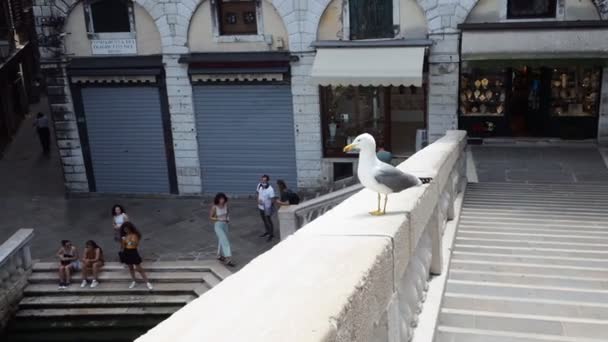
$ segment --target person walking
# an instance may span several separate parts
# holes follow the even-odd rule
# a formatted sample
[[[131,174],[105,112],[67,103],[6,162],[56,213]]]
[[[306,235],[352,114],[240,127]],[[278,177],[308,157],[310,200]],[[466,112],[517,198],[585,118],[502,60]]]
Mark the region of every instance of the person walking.
[[[235,265],[232,260],[231,248],[228,236],[229,220],[229,216],[228,197],[223,193],[217,193],[214,199],[214,203],[211,207],[209,216],[212,222],[214,222],[214,229],[219,242],[218,256],[218,260],[225,263],[227,266],[234,267]]]
[[[122,228],[126,234],[123,238],[123,246],[124,248],[123,253],[124,263],[128,266],[132,281],[129,287],[130,290],[136,286],[137,282],[135,274],[135,269],[137,271],[145,282],[148,289],[152,291],[153,287],[149,281],[144,270],[141,265],[142,259],[138,252],[138,247],[142,236],[133,223],[126,221],[128,222],[123,223]]]
[[[77,272],[80,268],[80,263],[77,249],[70,240],[62,240],[60,248],[56,254],[60,260],[59,271],[58,269],[59,279],[59,290],[66,289],[70,285],[72,272]]]
[[[276,197],[274,190],[270,184],[270,177],[267,175],[263,175],[262,180],[257,189],[258,205],[259,212],[265,227],[265,232],[259,237],[267,237],[267,241],[269,242],[273,239],[274,235],[274,229],[272,220],[272,216],[274,212],[274,208],[273,203]]]
[[[82,262],[82,278],[81,289],[87,286],[89,274],[92,278],[90,286],[92,288],[98,287],[99,283],[98,277],[100,271],[104,264],[104,258],[102,249],[98,246],[96,242],[92,240],[88,240],[85,244],[85,249]]]
[[[37,130],[37,132],[42,148],[44,155],[49,155],[50,151],[50,134],[49,121],[47,117],[43,113],[39,112],[34,122],[34,126]]]
[[[300,199],[298,195],[290,189],[288,188],[286,183],[282,180],[277,180],[277,184],[279,191],[279,198],[275,201],[279,206],[283,206],[296,205],[300,203]]]
[[[121,229],[121,226],[126,222],[130,220],[124,208],[120,204],[115,204],[112,208],[112,217],[114,233],[114,240],[120,243],[122,247],[122,239],[125,235],[124,230]]]

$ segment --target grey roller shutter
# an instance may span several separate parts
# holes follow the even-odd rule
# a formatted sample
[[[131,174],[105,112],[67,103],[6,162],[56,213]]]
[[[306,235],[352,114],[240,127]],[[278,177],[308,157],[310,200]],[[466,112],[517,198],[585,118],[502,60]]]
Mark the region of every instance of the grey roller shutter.
[[[160,94],[157,87],[92,87],[82,89],[82,98],[87,127],[88,138],[96,187],[98,192],[117,193],[166,193],[170,191],[161,112]]]
[[[273,183],[278,179],[284,179],[292,189],[296,189],[297,183],[292,100],[290,85],[201,85],[194,87],[194,100],[202,175],[203,191],[209,194],[220,192],[235,194],[253,194],[261,174],[267,174],[271,176]]]

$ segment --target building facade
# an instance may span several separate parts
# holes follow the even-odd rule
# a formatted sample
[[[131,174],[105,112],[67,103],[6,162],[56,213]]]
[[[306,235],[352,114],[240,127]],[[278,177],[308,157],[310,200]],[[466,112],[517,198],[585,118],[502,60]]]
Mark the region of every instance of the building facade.
[[[2,0],[0,4],[0,153],[9,142],[18,129],[20,123],[28,112],[28,105],[37,98],[37,89],[33,86],[37,71],[36,60],[37,52],[31,1],[21,0]]]
[[[449,129],[465,128],[472,137],[507,136],[537,136],[570,139],[608,140],[608,79],[604,62],[608,41],[607,9],[603,1],[583,0],[251,0],[35,0],[38,33],[50,44],[40,49],[68,192],[210,194],[219,191],[248,195],[261,174],[284,179],[295,188],[317,188],[353,174],[355,159],[340,149],[360,132],[371,132],[378,142],[397,156],[407,156],[416,150],[416,135],[426,129],[432,142]]]

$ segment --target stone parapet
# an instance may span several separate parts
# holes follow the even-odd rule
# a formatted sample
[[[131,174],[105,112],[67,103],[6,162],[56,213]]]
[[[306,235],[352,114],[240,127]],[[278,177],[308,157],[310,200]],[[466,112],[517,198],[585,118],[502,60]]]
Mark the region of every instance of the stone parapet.
[[[440,242],[446,220],[453,216],[452,203],[465,182],[465,161],[466,133],[459,131],[448,131],[444,137],[417,153],[398,167],[402,170],[433,179],[430,184],[410,189],[390,196],[386,216],[374,217],[367,213],[376,204],[376,194],[368,190],[362,190],[301,229],[202,296],[189,304],[141,337],[135,342],[237,341],[245,339],[250,342],[291,341],[407,341],[411,339],[424,298],[430,273],[442,272]]]
[[[0,333],[5,329],[8,322],[16,312],[19,302],[23,296],[23,291],[27,284],[27,279],[32,267],[32,262],[30,250],[30,243],[34,235],[33,229],[20,229],[0,246]]]

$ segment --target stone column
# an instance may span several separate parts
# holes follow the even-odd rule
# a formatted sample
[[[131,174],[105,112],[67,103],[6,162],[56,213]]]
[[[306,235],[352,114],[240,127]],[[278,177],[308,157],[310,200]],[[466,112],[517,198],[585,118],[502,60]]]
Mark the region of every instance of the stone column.
[[[197,194],[202,192],[200,164],[199,159],[194,110],[193,108],[192,89],[188,74],[188,65],[178,63],[179,54],[163,54],[163,60],[165,67],[167,93],[171,120],[171,124],[179,193],[182,194]]]
[[[598,126],[598,142],[602,145],[608,145],[608,67],[604,67],[603,70],[601,89],[601,95]]]
[[[313,188],[320,187],[323,183],[321,171],[321,163],[322,157],[320,108],[318,87],[312,84],[310,75],[315,54],[314,52],[298,53],[299,61],[291,63],[291,70],[292,76],[291,81],[293,97],[295,141],[296,151],[296,158],[298,177],[298,188]]]
[[[458,125],[458,118],[457,114],[458,106],[458,98],[459,58],[458,52],[459,42],[459,34],[455,32],[453,33],[431,34],[430,37],[434,43],[430,50],[429,63],[429,71],[428,112],[428,128],[429,144],[443,136],[447,130],[457,129]]]

